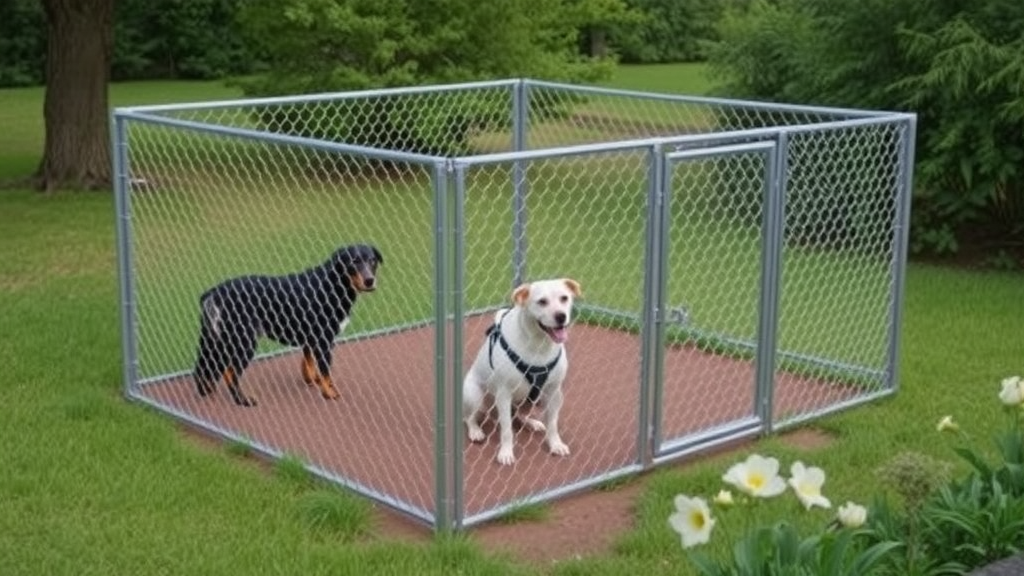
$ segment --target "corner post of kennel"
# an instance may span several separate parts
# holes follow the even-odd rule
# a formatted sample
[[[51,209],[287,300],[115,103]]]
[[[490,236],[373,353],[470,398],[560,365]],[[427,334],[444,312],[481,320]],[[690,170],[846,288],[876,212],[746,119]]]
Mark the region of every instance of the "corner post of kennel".
[[[450,419],[448,408],[451,404],[449,387],[448,314],[450,292],[449,245],[448,162],[437,162],[434,166],[432,175],[434,218],[434,306],[435,317],[434,368],[435,397],[434,402],[434,457],[434,486],[435,498],[434,527],[437,531],[446,532],[452,529],[455,514],[452,490],[452,461],[454,457],[449,423]]]
[[[127,118],[116,109],[112,113],[112,179],[115,201],[118,274],[121,312],[120,316],[124,390],[125,396],[130,396],[133,388],[138,379],[138,345],[134,328],[136,323],[135,296],[132,268],[132,243],[131,204],[130,192],[131,188],[128,147]]]
[[[464,441],[464,428],[461,423],[462,403],[462,394],[461,377],[463,362],[465,299],[465,243],[466,165],[455,161],[451,172],[454,177],[454,193],[452,211],[452,260],[453,264],[452,279],[452,343],[450,357],[451,382],[448,386],[449,396],[448,422],[452,447],[451,468],[452,525],[457,530],[462,528],[465,514],[465,483],[463,465]]]
[[[894,191],[896,195],[892,245],[892,258],[891,265],[892,287],[890,296],[889,331],[886,364],[886,387],[892,392],[897,391],[899,385],[898,372],[900,349],[900,341],[909,237],[911,204],[913,193],[913,166],[915,154],[917,118],[916,114],[908,114],[900,125],[900,143],[898,152],[897,185]]]

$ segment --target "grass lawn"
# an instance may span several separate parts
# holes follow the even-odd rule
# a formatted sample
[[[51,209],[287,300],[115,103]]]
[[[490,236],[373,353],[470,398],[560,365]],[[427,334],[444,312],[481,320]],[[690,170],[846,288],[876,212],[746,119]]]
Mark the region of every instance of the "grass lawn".
[[[712,85],[705,66],[701,64],[654,64],[650,65],[634,65],[618,67],[610,79],[601,83],[605,86],[615,88],[659,92],[697,96],[706,94],[711,90]]]
[[[0,151],[4,159],[0,164],[0,183],[11,178],[24,177],[36,168],[43,150],[43,88],[0,89],[0,116],[3,120],[3,128],[0,132]],[[220,82],[184,82],[153,81],[110,85],[110,100],[112,106],[198,101],[235,98],[240,95],[240,90],[226,86]]]
[[[721,487],[718,479],[737,454],[709,458],[649,474],[636,510],[636,526],[608,556],[575,560],[542,570],[485,554],[462,538],[440,538],[427,545],[397,543],[375,529],[365,501],[314,483],[285,460],[270,473],[240,457],[245,449],[231,444],[220,450],[188,440],[168,418],[122,400],[113,198],[109,195],[69,193],[43,196],[24,189],[0,191],[0,362],[0,434],[5,440],[0,466],[0,556],[4,574],[370,574],[692,574],[677,539],[666,523],[675,493],[711,496]],[[817,421],[815,425],[834,436],[829,448],[805,453],[775,437],[760,441],[749,449],[779,457],[786,466],[797,457],[827,470],[826,493],[836,505],[849,500],[865,502],[881,487],[873,470],[898,452],[913,450],[954,462],[949,446],[934,429],[939,418],[949,413],[982,445],[1001,423],[996,395],[1000,378],[1024,371],[1024,347],[1020,319],[1024,317],[1024,274],[972,272],[915,264],[908,270],[899,394],[890,399]],[[42,138],[40,90],[0,90],[0,180],[26,175],[37,162]],[[150,198],[139,218],[154,218],[147,260],[180,273],[152,277],[154,282],[202,283],[208,270],[182,270],[179,250],[201,250],[200,244],[176,246],[189,231],[169,223],[156,227],[158,217],[207,208],[186,196],[170,207]],[[114,102],[128,104],[234,97],[236,92],[214,83],[141,83],[113,86]],[[422,244],[430,229],[410,228],[400,220],[389,237],[398,266],[429,277],[430,269],[417,258],[431,249]],[[613,81],[618,86],[687,91],[682,79],[693,67],[664,68],[622,69]],[[752,516],[766,521],[786,517],[807,528],[827,523],[828,511],[800,512],[793,498],[781,498],[758,508]],[[468,208],[467,220],[478,227],[506,217],[502,211],[482,204]],[[332,191],[313,191],[325,221],[334,215]],[[429,296],[421,295],[402,303],[399,311],[414,317]],[[592,264],[592,284],[601,296],[601,280],[612,262]],[[744,521],[736,513],[720,519],[722,530],[735,532]],[[366,321],[387,321],[394,310],[366,308]],[[609,219],[601,211],[574,216],[589,226]],[[167,306],[192,306],[191,297],[183,287]],[[227,229],[222,231],[225,251],[242,250]],[[416,218],[426,213],[422,200],[403,203]],[[410,194],[409,186],[397,182],[381,194]],[[497,284],[475,286],[484,301],[496,290]],[[383,199],[369,199],[356,205],[370,211]],[[276,214],[286,221],[291,205],[282,202]],[[605,288],[607,299],[634,297]],[[716,537],[711,547],[722,553],[726,540]],[[305,245],[303,254],[320,253],[319,245]],[[484,242],[475,249],[485,255],[493,246]],[[632,229],[626,224],[616,235],[626,238]],[[347,225],[364,221],[356,214]],[[327,247],[331,237],[316,237]]]

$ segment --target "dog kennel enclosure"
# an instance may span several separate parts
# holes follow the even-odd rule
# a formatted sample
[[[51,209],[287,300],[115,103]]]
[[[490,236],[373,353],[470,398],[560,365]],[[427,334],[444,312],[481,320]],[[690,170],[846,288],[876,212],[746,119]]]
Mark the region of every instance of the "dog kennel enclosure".
[[[273,458],[296,457],[314,474],[441,529],[459,528],[738,440],[793,426],[895,393],[916,119],[912,114],[798,106],[649,93],[518,79],[290,97],[119,108],[112,114],[125,391],[127,396],[200,429]],[[235,407],[222,383],[215,394],[200,398],[192,381],[203,291],[230,276],[292,273],[321,263],[339,246],[366,242],[384,254],[376,291],[358,296],[348,328],[334,343],[333,376],[342,398],[327,402],[300,377],[301,353],[265,340],[240,383],[260,404]],[[512,288],[530,279],[574,277],[583,287],[567,347],[570,363],[560,428],[573,453],[561,458],[547,454],[540,434],[517,432],[515,466],[496,464],[497,436],[492,427],[484,444],[467,443],[461,417],[461,381],[497,309],[509,306]]]

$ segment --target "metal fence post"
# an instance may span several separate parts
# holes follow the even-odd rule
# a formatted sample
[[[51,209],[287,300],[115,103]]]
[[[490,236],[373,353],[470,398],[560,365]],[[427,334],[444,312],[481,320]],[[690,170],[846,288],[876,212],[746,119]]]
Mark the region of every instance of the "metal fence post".
[[[452,380],[449,386],[451,398],[448,421],[451,429],[450,435],[453,447],[451,460],[453,513],[452,522],[456,529],[462,528],[465,513],[464,496],[465,479],[463,471],[464,437],[461,419],[462,411],[462,395],[461,376],[463,361],[465,282],[465,238],[466,166],[457,164],[454,168],[454,197],[452,211],[452,245],[453,259],[452,316],[454,320],[452,330],[451,370]]]
[[[138,364],[137,343],[135,331],[135,295],[132,269],[131,240],[132,236],[128,146],[126,120],[114,112],[112,116],[112,177],[115,199],[119,288],[121,307],[121,325],[123,364],[124,393],[129,396],[138,378]]]
[[[773,421],[775,370],[777,357],[777,344],[783,244],[785,225],[786,177],[788,149],[788,135],[784,130],[777,135],[776,147],[768,150],[767,154],[762,223],[761,280],[755,362],[755,400],[754,412],[761,420],[765,434],[771,433]]]
[[[453,456],[450,438],[448,408],[451,404],[448,382],[449,369],[447,344],[448,302],[449,295],[448,248],[448,179],[446,162],[437,162],[433,172],[434,203],[435,331],[435,424],[435,503],[434,526],[437,531],[447,531],[451,529],[453,520],[450,469],[450,460]]]
[[[512,171],[512,185],[513,189],[512,206],[513,215],[512,236],[513,243],[512,264],[512,287],[518,286],[526,280],[526,253],[527,249],[526,230],[526,199],[528,188],[526,161],[518,159],[513,162]],[[527,147],[529,115],[529,84],[523,79],[512,86],[512,147],[514,151],[524,151]]]
[[[896,391],[899,385],[898,374],[902,312],[905,288],[905,278],[912,193],[913,193],[913,164],[915,153],[917,115],[912,115],[907,118],[902,131],[902,140],[898,155],[898,177],[896,207],[894,219],[892,255],[892,286],[889,334],[886,364],[886,375],[887,385],[890,390]]]
[[[660,437],[660,413],[662,402],[663,341],[664,329],[661,319],[667,282],[667,257],[665,247],[667,243],[668,201],[670,174],[666,174],[666,165],[662,144],[655,144],[650,147],[649,160],[645,250],[646,254],[642,308],[641,361],[637,439],[637,460],[645,468],[652,467],[656,443]]]

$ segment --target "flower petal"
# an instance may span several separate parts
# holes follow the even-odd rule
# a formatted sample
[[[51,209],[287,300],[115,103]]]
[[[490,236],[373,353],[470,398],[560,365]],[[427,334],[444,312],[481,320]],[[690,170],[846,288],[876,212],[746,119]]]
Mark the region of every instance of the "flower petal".
[[[786,482],[779,476],[775,476],[769,480],[756,495],[760,497],[773,497],[783,493],[786,489]]]
[[[725,506],[729,506],[735,504],[735,500],[732,493],[728,490],[723,489],[719,491],[717,495],[713,498],[714,503],[720,505]]]
[[[704,499],[697,497],[692,498],[679,494],[675,499],[677,511],[670,515],[668,521],[671,527],[680,534],[683,546],[687,548],[708,542],[710,538],[710,534],[716,521],[711,517],[709,507]]]
[[[867,509],[864,507],[849,501],[837,509],[837,518],[843,526],[850,528],[855,528],[859,527],[865,523],[867,516]]]

